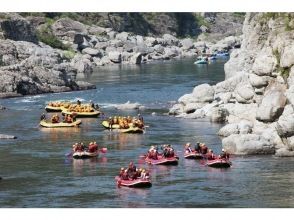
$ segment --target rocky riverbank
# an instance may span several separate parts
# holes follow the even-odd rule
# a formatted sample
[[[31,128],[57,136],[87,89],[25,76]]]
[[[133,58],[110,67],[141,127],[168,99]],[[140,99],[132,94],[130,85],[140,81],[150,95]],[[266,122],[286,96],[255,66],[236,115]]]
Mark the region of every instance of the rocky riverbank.
[[[18,96],[54,92],[63,92],[75,90],[92,89],[96,87],[86,82],[76,80],[78,74],[91,74],[94,68],[105,65],[128,64],[139,64],[153,61],[194,56],[206,50],[212,52],[218,50],[229,49],[240,46],[241,38],[234,36],[229,36],[215,43],[211,43],[190,38],[180,39],[170,34],[164,34],[161,36],[144,36],[127,32],[120,32],[108,27],[101,27],[94,24],[88,25],[72,19],[68,17],[62,17],[57,19],[53,19],[36,15],[23,17],[18,13],[1,13],[0,18],[1,27],[0,32],[0,98],[14,97]],[[208,14],[203,18],[214,21],[216,14]],[[209,28],[202,25],[197,30],[206,33]],[[238,33],[238,31],[233,32],[227,31],[228,27],[223,33]],[[239,20],[236,25],[240,28]],[[223,17],[228,16],[224,13]]]
[[[233,50],[230,59],[225,65],[225,80],[215,85],[211,85],[205,84],[196,86],[192,93],[180,97],[177,103],[170,109],[170,113],[184,118],[195,119],[203,117],[208,117],[215,122],[228,122],[228,124],[221,128],[218,134],[223,137],[222,141],[223,147],[233,154],[274,154],[278,156],[294,156],[294,61],[294,17],[293,13],[247,13],[244,23],[243,30],[243,39],[241,48]]]

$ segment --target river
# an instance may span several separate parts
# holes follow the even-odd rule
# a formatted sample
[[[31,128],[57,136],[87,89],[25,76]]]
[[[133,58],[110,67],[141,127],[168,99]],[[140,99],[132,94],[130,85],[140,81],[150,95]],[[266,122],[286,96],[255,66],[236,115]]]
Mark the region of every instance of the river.
[[[172,103],[185,93],[190,93],[195,85],[206,83],[214,84],[224,79],[223,61],[203,66],[195,66],[192,59],[186,59],[154,63],[137,66],[132,65],[103,67],[98,69],[85,79],[97,85],[96,90],[32,96],[2,100],[0,104],[6,106],[9,110],[0,113],[0,132],[15,135],[19,138],[15,140],[0,140],[0,176],[4,177],[0,182],[0,207],[89,207],[93,208],[130,207],[173,207],[177,208],[192,207],[293,207],[294,201],[293,176],[294,158],[278,158],[271,156],[252,156],[232,157],[233,167],[226,169],[219,169],[204,167],[199,161],[183,159],[183,144],[187,142],[204,142],[218,154],[221,149],[221,139],[215,134],[223,124],[210,123],[208,119],[194,120],[175,118],[166,114]],[[40,114],[44,111],[45,102],[58,99],[81,100],[86,102],[91,100],[99,104],[107,116],[115,114],[126,115],[137,115],[138,111],[118,111],[112,106],[128,102],[138,102],[146,107],[140,111],[148,127],[145,134],[121,134],[105,131],[100,124],[102,119],[84,119],[81,128],[65,129],[45,129],[38,126]],[[130,161],[134,161],[138,167],[147,167],[151,172],[153,187],[146,189],[117,188],[114,179],[121,167],[126,167]],[[147,166],[139,160],[139,155],[144,154],[151,144],[172,143],[180,157],[179,166]],[[73,160],[65,156],[70,150],[72,144],[79,141],[87,143],[95,139],[100,145],[108,147],[108,152],[96,159],[82,160]]]

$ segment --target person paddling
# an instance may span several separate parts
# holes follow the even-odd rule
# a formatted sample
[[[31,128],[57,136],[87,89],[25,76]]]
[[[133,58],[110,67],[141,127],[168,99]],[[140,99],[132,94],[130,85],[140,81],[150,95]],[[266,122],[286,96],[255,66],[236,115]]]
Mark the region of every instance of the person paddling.
[[[46,120],[46,116],[45,113],[42,113],[41,117],[40,118],[41,122],[43,120]]]
[[[222,149],[222,153],[220,154],[219,158],[223,159],[227,159],[228,160],[230,156],[229,153],[227,153],[225,149]]]

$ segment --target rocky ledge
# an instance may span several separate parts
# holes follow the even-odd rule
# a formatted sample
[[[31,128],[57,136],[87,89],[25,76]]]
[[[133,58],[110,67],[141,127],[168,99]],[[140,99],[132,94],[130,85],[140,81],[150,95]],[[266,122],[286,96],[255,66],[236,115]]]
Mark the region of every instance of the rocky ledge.
[[[244,23],[243,30],[243,39],[241,48],[233,50],[230,60],[225,65],[225,80],[215,85],[204,84],[196,86],[192,92],[179,98],[177,103],[170,109],[169,113],[181,117],[192,119],[207,117],[216,122],[228,122],[228,124],[221,128],[218,134],[223,137],[222,141],[223,147],[233,154],[274,154],[278,156],[294,156],[294,52],[294,17],[293,13],[247,13]]]
[[[32,95],[42,93],[59,92],[63,92],[75,90],[92,89],[96,87],[88,83],[75,81],[75,78],[77,74],[77,68],[72,66],[69,59],[65,56],[64,51],[58,49],[54,49],[46,44],[36,41],[36,37],[30,24],[25,19],[15,16],[7,20],[1,21],[1,27],[4,32],[4,37],[7,37],[11,39],[0,39],[0,98],[15,97],[25,95]]]

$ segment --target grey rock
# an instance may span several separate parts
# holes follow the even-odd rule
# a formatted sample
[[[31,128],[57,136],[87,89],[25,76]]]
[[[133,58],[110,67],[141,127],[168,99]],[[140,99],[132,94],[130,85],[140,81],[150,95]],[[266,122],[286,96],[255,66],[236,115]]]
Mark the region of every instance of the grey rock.
[[[284,68],[286,68],[291,67],[294,63],[294,45],[292,41],[291,40],[291,44],[284,47],[284,48],[281,55],[280,62],[280,66]]]
[[[136,37],[136,41],[137,45],[143,45],[144,43],[144,38],[142,36],[138,35]]]
[[[258,76],[255,74],[249,74],[249,78],[250,84],[254,87],[259,88],[264,87],[268,85],[268,81],[270,80],[269,77],[263,76]]]
[[[115,37],[115,39],[125,42],[128,40],[129,34],[130,33],[124,32],[120,32],[122,33],[117,33]]]
[[[276,90],[269,90],[265,95],[260,106],[258,108],[256,118],[257,119],[261,121],[270,122],[275,121],[282,113],[284,109],[284,107],[286,103],[286,98],[282,91]]]
[[[64,36],[70,36],[70,37],[74,34],[80,33],[81,34],[89,34],[85,25],[77,21],[75,21],[69,18],[62,18],[60,19],[59,19],[52,24],[52,29],[54,34],[57,36],[63,37]]]
[[[109,42],[97,42],[95,46],[95,48],[99,49],[103,49],[104,50],[109,46]]]
[[[236,87],[235,92],[235,96],[236,100],[240,103],[250,103],[255,93],[253,88],[249,83],[245,84],[243,83],[239,83]]]
[[[112,51],[113,52],[109,52],[108,55],[109,59],[113,62],[116,63],[121,63],[121,53],[120,52]]]
[[[184,109],[184,105],[180,104],[176,104],[172,106],[173,107],[169,109],[169,114],[172,115],[178,115],[182,113],[183,113]]]
[[[141,64],[142,60],[142,54],[140,53],[136,53],[131,57],[130,62],[132,64]]]
[[[287,105],[285,108],[283,113],[275,125],[275,127],[280,137],[290,137],[294,135],[294,113],[293,106],[291,105]]]
[[[225,122],[226,120],[227,115],[228,117],[228,111],[226,109],[218,107],[214,107],[216,108],[212,108],[211,112],[210,119],[212,122]]]
[[[202,84],[198,86],[196,86],[193,90],[193,95],[197,101],[198,102],[212,102],[214,99],[214,88],[208,84]]]
[[[156,45],[155,44],[154,49],[157,53],[164,54],[164,47],[163,46],[158,44],[159,45]]]
[[[287,90],[286,95],[288,101],[293,107],[294,105],[294,85],[291,85],[293,86],[289,86],[291,87]]]
[[[177,46],[179,44],[179,40],[175,37],[169,34],[164,34],[163,36],[163,40],[164,40],[166,41],[168,45],[172,45]]]
[[[146,36],[145,41],[146,46],[151,47],[152,47],[158,44],[157,40],[155,39],[157,38],[151,37],[147,37]]]
[[[35,43],[39,42],[36,36],[35,30],[27,20],[19,16],[13,16],[9,18],[9,19],[1,21],[1,28],[3,32],[4,38],[13,40],[18,41],[27,41]]]
[[[103,53],[99,50],[92,48],[86,48],[82,50],[82,53],[85,54],[89,54],[91,56],[102,57],[103,55]]]
[[[269,47],[265,47],[267,48],[262,49],[255,59],[255,60],[252,67],[253,72],[257,75],[261,76],[266,75],[270,76],[277,64],[277,62],[276,58],[272,53],[272,48]]]
[[[184,50],[188,50],[193,48],[194,46],[192,39],[188,38],[184,39],[180,41],[180,45]]]
[[[233,134],[239,134],[239,130],[238,123],[231,123],[233,124],[228,124],[223,127],[218,131],[218,135],[220,136],[227,137]]]
[[[251,134],[241,134],[243,135],[236,134],[232,134],[222,140],[223,148],[225,148],[229,153],[241,155],[245,155],[266,154],[274,154],[275,152],[275,148],[274,144],[271,140],[266,138],[261,135]]]

